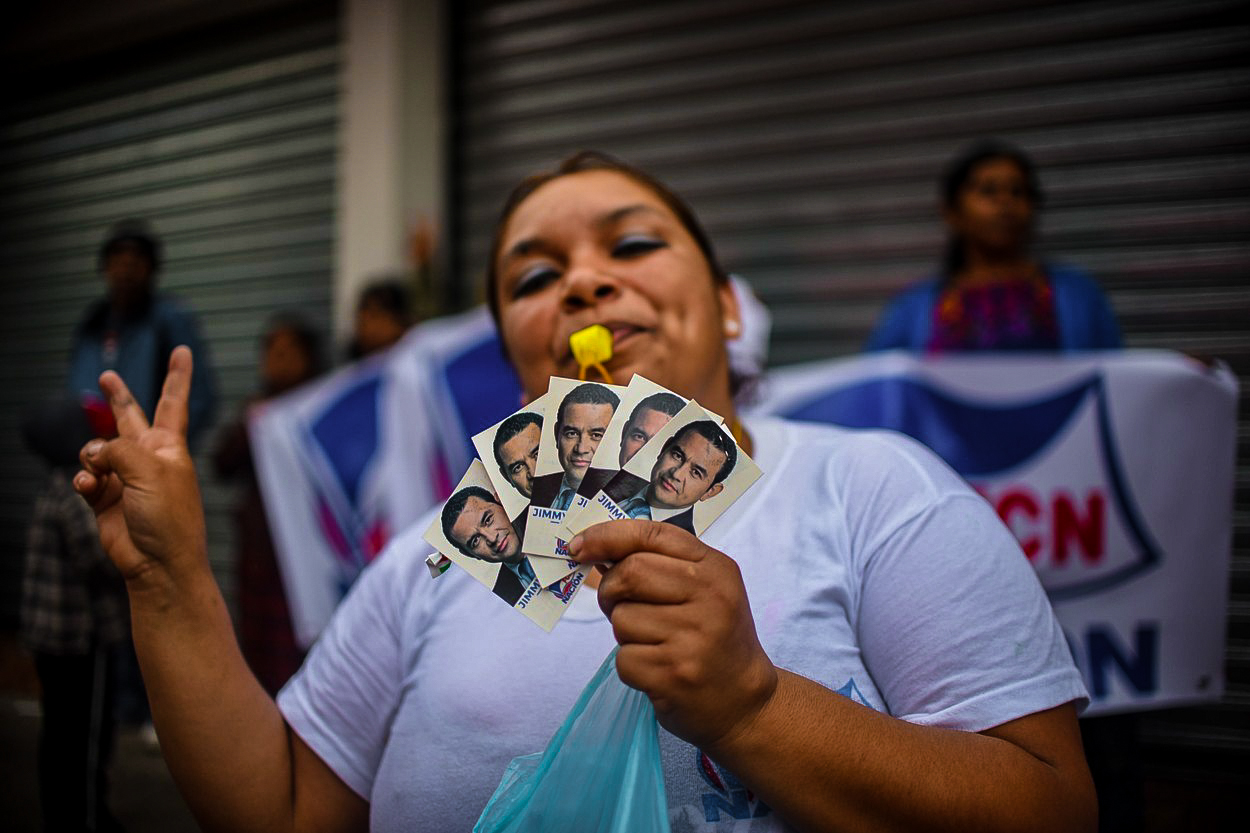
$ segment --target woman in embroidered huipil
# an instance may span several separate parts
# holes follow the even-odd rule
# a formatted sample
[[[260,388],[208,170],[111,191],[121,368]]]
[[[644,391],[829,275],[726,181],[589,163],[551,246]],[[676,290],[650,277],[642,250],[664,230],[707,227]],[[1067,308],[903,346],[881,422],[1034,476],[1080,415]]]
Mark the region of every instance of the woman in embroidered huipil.
[[[929,353],[975,350],[1075,351],[1121,348],[1120,330],[1107,300],[1094,281],[1078,268],[1042,261],[1031,251],[1037,215],[1042,197],[1034,164],[1022,151],[1008,144],[991,141],[976,144],[951,162],[940,184],[943,217],[949,233],[946,254],[940,272],[904,292],[890,303],[865,347],[869,350],[903,349]]]

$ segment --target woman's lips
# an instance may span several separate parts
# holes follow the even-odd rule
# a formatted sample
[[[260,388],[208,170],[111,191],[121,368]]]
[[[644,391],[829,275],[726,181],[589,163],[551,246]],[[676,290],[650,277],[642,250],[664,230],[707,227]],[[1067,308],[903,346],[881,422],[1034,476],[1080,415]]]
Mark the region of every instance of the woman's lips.
[[[614,345],[638,333],[643,332],[642,328],[636,326],[620,324],[609,327],[611,333],[612,333]]]

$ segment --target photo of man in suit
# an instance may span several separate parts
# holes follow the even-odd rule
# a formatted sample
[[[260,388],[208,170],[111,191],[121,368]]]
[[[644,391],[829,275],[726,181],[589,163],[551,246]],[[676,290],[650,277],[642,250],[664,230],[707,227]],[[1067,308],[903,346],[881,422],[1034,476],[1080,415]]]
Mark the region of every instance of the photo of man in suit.
[[[619,458],[619,466],[623,467],[642,447],[684,407],[683,399],[663,390],[646,397],[636,405],[622,431]]]
[[[492,591],[510,605],[515,605],[529,585],[535,581],[535,573],[521,550],[521,542],[501,505],[491,492],[478,486],[469,486],[455,493],[446,503],[442,511],[441,522],[444,535],[462,554],[475,559],[501,565]]]
[[[514,414],[500,424],[493,441],[494,456],[502,474],[526,498],[532,497],[535,471],[540,445],[542,418],[539,414],[527,411]]]
[[[558,458],[562,471],[536,478],[533,483],[532,504],[562,510],[568,509],[615,412],[620,397],[600,383],[586,383],[573,388],[563,399],[557,411],[554,431]]]
[[[631,518],[644,518],[672,524],[688,530],[694,535],[693,508],[696,503],[713,498],[723,490],[723,482],[732,471],[737,459],[737,448],[733,440],[712,420],[699,420],[682,427],[666,441],[652,469],[650,481],[626,475],[614,482],[612,490],[619,493],[634,488],[633,493],[623,499],[614,498],[622,510]]]

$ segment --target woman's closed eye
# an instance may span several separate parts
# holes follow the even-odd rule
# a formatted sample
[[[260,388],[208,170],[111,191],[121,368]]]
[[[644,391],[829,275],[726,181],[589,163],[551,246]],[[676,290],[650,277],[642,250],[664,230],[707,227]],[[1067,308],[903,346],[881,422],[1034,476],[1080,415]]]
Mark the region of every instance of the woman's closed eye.
[[[516,299],[540,290],[552,283],[559,278],[559,272],[549,264],[537,264],[522,272],[512,290],[512,298]]]
[[[612,257],[623,258],[629,258],[636,257],[667,246],[665,241],[657,237],[649,235],[640,235],[634,234],[620,238],[614,245],[612,249]]]

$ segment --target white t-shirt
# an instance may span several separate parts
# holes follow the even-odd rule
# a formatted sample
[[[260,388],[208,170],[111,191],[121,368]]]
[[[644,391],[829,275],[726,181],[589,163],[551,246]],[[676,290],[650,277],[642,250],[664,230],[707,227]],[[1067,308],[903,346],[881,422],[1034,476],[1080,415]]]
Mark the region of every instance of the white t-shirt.
[[[873,708],[915,723],[976,731],[1087,696],[1041,586],[1011,535],[985,502],[928,450],[899,435],[757,418],[747,422],[763,477],[707,531],[704,539],[739,563],[761,643],[773,662]],[[422,561],[429,550],[419,525],[403,534],[358,581],[300,671],[279,696],[281,710],[296,733],[355,791],[370,801],[372,831],[470,831],[512,757],[541,751],[615,641],[590,589],[582,590],[552,634],[544,633],[459,569],[432,580]],[[673,831],[779,831],[788,829],[735,778],[695,749],[661,729],[661,745]]]

